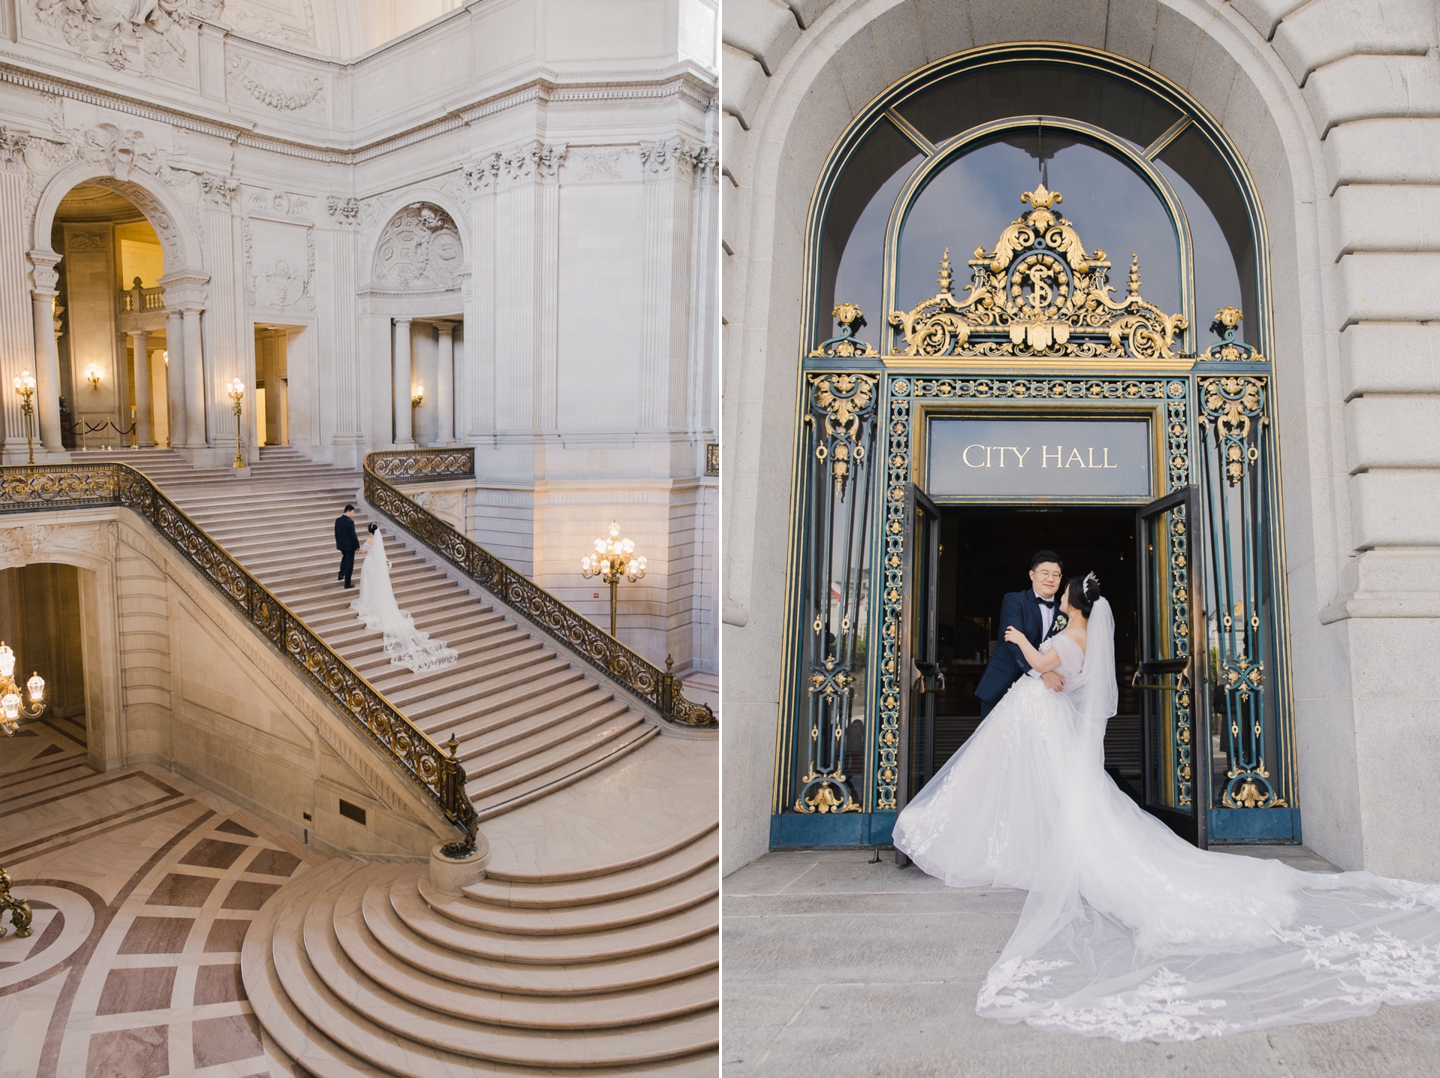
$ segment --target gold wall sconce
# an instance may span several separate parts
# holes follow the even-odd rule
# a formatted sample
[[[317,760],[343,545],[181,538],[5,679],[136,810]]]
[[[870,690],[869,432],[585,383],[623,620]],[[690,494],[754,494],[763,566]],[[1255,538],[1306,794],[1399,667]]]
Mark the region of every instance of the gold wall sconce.
[[[413,408],[418,408],[423,404],[424,398],[424,388],[422,384],[413,388],[411,402]]]
[[[87,367],[85,371],[86,378],[90,382],[92,389],[98,391],[100,384],[102,373],[100,369],[96,363],[92,362]]]

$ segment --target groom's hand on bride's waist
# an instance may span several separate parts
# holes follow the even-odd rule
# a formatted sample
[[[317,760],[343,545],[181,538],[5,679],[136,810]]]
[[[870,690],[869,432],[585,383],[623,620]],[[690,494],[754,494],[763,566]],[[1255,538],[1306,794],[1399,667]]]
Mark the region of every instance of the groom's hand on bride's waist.
[[[1064,686],[1064,678],[1055,671],[1051,670],[1042,673],[1041,678],[1044,683],[1051,691],[1058,692],[1062,691]]]

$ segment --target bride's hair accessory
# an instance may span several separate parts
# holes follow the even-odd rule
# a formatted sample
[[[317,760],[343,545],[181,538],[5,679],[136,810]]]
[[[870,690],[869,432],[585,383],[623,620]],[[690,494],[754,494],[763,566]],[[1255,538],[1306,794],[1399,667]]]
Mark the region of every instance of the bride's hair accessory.
[[[373,522],[368,525],[368,529],[369,533],[373,534],[378,531],[378,524]]]
[[[1070,607],[1078,611],[1083,616],[1089,619],[1094,603],[1101,598],[1101,588],[1097,575],[1092,571],[1083,578],[1077,576],[1072,578],[1066,583],[1064,591]]]

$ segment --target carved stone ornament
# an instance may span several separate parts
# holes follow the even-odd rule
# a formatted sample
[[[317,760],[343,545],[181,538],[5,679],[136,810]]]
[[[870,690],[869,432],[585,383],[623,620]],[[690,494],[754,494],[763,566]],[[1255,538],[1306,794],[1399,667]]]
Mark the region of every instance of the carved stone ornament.
[[[259,65],[248,59],[235,59],[231,65],[231,82],[242,89],[254,100],[276,111],[293,112],[306,108],[318,100],[323,104],[324,81],[318,77],[307,77],[299,73]]]
[[[518,181],[535,178],[552,180],[556,178],[558,170],[565,159],[568,148],[566,144],[544,144],[537,140],[500,155],[500,166],[507,180]]]
[[[463,262],[463,247],[456,224],[443,209],[428,203],[415,203],[396,214],[385,227],[376,248],[373,271],[373,281],[383,286],[408,289],[445,290],[456,286],[456,276]]]
[[[145,73],[169,70],[187,64],[186,33],[197,19],[218,19],[223,6],[222,0],[33,0],[36,18],[85,58],[104,63],[117,70],[133,70]]]
[[[200,184],[203,195],[208,203],[217,207],[228,207],[239,187],[239,183],[231,177],[217,175],[205,172],[200,178]]]
[[[1138,258],[1132,258],[1126,295],[1117,302],[1106,277],[1111,265],[1102,249],[1088,254],[1072,224],[1053,209],[1063,198],[1041,185],[1019,197],[1034,208],[1007,226],[990,252],[978,247],[969,263],[973,275],[963,300],[955,297],[948,247],[940,263],[939,293],[908,312],[894,311],[888,320],[904,335],[904,355],[919,357],[1038,357],[1172,359],[1175,334],[1188,326],[1183,314],[1167,315],[1141,298]]]
[[[25,152],[30,143],[29,135],[9,132],[5,127],[0,126],[0,166],[7,168],[17,168],[25,166]]]
[[[339,223],[345,225],[357,225],[360,213],[360,205],[359,200],[353,197],[342,198],[335,196],[329,196],[326,201],[326,205],[329,215]]]

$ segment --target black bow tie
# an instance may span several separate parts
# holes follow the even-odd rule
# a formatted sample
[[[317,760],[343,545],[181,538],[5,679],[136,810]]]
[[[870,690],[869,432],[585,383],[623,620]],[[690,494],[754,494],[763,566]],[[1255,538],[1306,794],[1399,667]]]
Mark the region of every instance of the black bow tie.
[[[1057,600],[1053,599],[1048,600],[1041,597],[1036,594],[1036,601],[1040,604],[1052,609],[1053,610],[1057,604]]]

